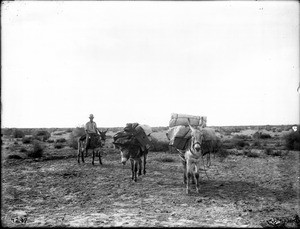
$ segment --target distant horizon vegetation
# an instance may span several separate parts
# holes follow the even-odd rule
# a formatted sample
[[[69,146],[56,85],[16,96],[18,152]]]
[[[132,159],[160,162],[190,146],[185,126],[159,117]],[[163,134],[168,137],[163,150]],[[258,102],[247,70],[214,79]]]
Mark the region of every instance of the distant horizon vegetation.
[[[211,125],[213,126],[207,125],[207,127],[214,128],[229,128],[233,127],[248,128],[262,128],[277,127],[281,127],[283,128],[288,127],[292,128],[294,126],[299,126],[300,124],[294,124],[283,124],[273,125],[269,124],[263,125],[224,125]],[[70,129],[81,128],[85,126],[83,125],[79,126],[71,127],[1,127],[1,130],[10,129],[24,129],[22,130],[31,129],[55,129],[59,130]],[[123,128],[126,126],[124,125],[125,126],[107,127],[103,127],[101,126],[97,128],[99,129],[118,129]],[[152,129],[164,129],[164,128],[168,129],[170,127],[168,126],[151,126]]]

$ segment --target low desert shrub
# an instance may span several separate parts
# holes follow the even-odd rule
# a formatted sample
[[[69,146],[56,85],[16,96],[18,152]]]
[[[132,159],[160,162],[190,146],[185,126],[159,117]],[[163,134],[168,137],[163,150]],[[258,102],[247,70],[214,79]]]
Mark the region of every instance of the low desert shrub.
[[[14,155],[10,155],[6,158],[9,159],[22,159],[22,157],[18,155],[12,154]]]
[[[80,137],[77,137],[77,138],[72,135],[72,134],[71,132],[70,139],[68,141],[69,148],[70,147],[74,149],[78,149],[78,138]]]
[[[66,139],[64,138],[60,138],[55,141],[57,143],[62,143],[66,142]]]
[[[274,135],[274,140],[277,139],[279,139],[279,135],[277,134]]]
[[[279,150],[274,150],[273,152],[273,156],[283,156],[283,151]]]
[[[271,131],[271,127],[272,126],[268,125],[264,128],[268,131]]]
[[[160,162],[167,163],[173,162],[176,160],[174,158],[170,157],[166,156],[168,157],[160,157],[153,160],[155,160]]]
[[[251,139],[251,136],[241,134],[237,134],[233,136],[233,139],[243,139],[244,140]]]
[[[48,140],[51,136],[51,134],[47,131],[43,130],[39,130],[35,132],[34,132],[33,136],[37,139],[43,141],[44,141]]]
[[[266,148],[265,150],[265,154],[268,155],[272,155],[273,154],[273,150],[270,148]]]
[[[230,155],[230,152],[224,148],[222,148],[218,150],[216,154],[221,160],[222,161]]]
[[[243,148],[250,145],[249,143],[244,140],[240,139],[234,139],[233,141],[235,146],[238,148]]]
[[[66,132],[55,132],[57,133],[53,133],[53,135],[58,135],[56,136],[61,135],[62,135]]]
[[[28,137],[23,137],[22,140],[23,145],[24,144],[28,144],[32,142],[32,139]]]
[[[35,158],[39,158],[43,156],[43,148],[41,144],[39,142],[35,140],[32,144],[33,144],[33,150],[28,153],[28,157]]]
[[[294,150],[296,150],[300,151],[300,143],[298,142],[294,142],[294,148],[293,146]]]
[[[222,141],[222,148],[225,149],[230,149],[235,148],[235,144],[230,140],[226,140]]]
[[[246,155],[248,157],[254,157],[255,158],[260,156],[260,154],[258,152],[250,150],[246,150],[244,151],[244,155]]]
[[[104,152],[105,150],[105,154],[110,154],[108,155],[115,154],[119,155],[120,154],[120,150],[119,150],[115,148],[105,148]]]
[[[265,154],[271,156],[283,156],[283,152],[280,150],[274,150],[270,148],[266,148],[268,149],[265,149]]]
[[[84,128],[82,127],[76,127],[72,132],[70,135],[70,137],[68,141],[68,144],[71,148],[78,149],[78,138],[81,136],[86,134]]]
[[[15,138],[23,138],[25,135],[23,131],[16,129],[14,129],[12,133],[12,137]]]
[[[262,133],[260,137],[262,139],[267,139],[271,138],[271,135],[270,134]]]
[[[284,136],[285,144],[286,148],[290,150],[296,150],[300,151],[300,130],[292,132],[291,132]]]
[[[85,131],[84,127],[76,127],[72,132],[72,133],[75,137],[79,137],[80,136],[85,135]]]
[[[266,133],[259,132],[255,132],[253,135],[253,138],[258,139],[266,139],[271,138],[271,135]]]
[[[254,141],[252,146],[257,147],[261,147],[261,142],[258,140],[256,140]]]
[[[56,143],[54,146],[54,148],[59,149],[63,148],[65,146],[59,143]]]
[[[288,125],[289,126],[285,126],[284,129],[283,127],[284,131],[288,131],[291,130],[292,126]]]
[[[110,131],[115,133],[116,132],[123,131],[124,127],[112,127],[108,129],[110,130]]]
[[[156,152],[163,151],[165,152],[169,150],[169,142],[163,141],[158,140],[153,138],[152,140],[152,144],[149,150],[149,151]]]
[[[70,128],[69,127],[66,131],[67,133],[71,133],[73,130]]]
[[[266,142],[264,142],[263,145],[265,147],[269,144]]]
[[[50,143],[54,143],[54,140],[52,139],[48,139],[47,142]]]
[[[275,145],[275,147],[280,147],[281,145],[281,143],[280,142],[276,142]]]
[[[13,130],[12,128],[2,128],[1,130],[1,134],[3,134],[3,136],[12,136]]]
[[[27,152],[27,149],[23,147],[20,149],[20,152]]]

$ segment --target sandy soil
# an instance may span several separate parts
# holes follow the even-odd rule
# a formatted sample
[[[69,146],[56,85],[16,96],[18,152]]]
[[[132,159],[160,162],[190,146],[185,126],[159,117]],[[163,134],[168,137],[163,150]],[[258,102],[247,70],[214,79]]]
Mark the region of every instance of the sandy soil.
[[[103,165],[96,164],[92,167],[90,155],[85,164],[77,164],[76,157],[76,151],[67,147],[57,150],[49,146],[47,151],[65,156],[65,158],[46,160],[35,160],[29,159],[17,160],[11,159],[2,161],[2,224],[9,226],[27,226],[31,227],[40,226],[96,227],[103,226],[194,226],[217,227],[221,226],[230,227],[261,227],[262,223],[273,217],[289,217],[300,213],[298,204],[299,196],[299,152],[288,152],[286,156],[280,157],[263,156],[256,158],[232,155],[223,160],[215,157],[212,161],[212,165],[208,171],[208,178],[205,174],[201,174],[201,192],[197,194],[193,185],[191,194],[187,195],[183,184],[181,163],[179,157],[175,154],[159,152],[150,152],[148,157],[147,174],[139,177],[136,183],[131,180],[131,172],[129,163],[124,166],[120,164],[119,154],[112,151],[103,155]],[[26,223],[19,220],[26,218]]]

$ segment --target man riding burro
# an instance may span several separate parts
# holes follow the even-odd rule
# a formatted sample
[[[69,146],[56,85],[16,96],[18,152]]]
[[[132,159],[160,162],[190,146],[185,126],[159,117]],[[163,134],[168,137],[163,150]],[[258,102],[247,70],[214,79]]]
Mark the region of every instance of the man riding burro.
[[[89,114],[91,115],[89,117],[90,121],[86,123],[85,127],[86,139],[86,145],[89,146],[89,144],[90,144],[92,140],[96,138],[96,139],[99,138],[100,134],[99,129],[98,131],[96,123],[93,121],[94,117],[93,114]]]

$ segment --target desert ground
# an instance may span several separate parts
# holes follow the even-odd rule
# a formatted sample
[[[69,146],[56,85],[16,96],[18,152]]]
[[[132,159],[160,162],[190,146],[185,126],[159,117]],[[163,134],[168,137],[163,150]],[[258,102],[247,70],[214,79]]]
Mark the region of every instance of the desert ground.
[[[297,227],[297,222],[292,218],[296,215],[300,215],[299,204],[299,151],[286,149],[283,136],[293,131],[289,128],[280,129],[273,127],[264,128],[256,127],[213,127],[223,143],[223,152],[211,156],[211,165],[208,169],[206,175],[203,171],[200,176],[200,193],[196,193],[194,185],[192,185],[190,194],[186,195],[181,161],[177,153],[169,150],[165,147],[156,147],[149,152],[146,166],[147,174],[138,177],[137,183],[131,180],[131,169],[129,161],[126,165],[120,164],[120,152],[112,147],[112,137],[117,131],[109,129],[105,146],[101,151],[103,166],[97,160],[93,167],[90,151],[85,163],[77,164],[77,150],[71,147],[68,143],[72,130],[67,131],[62,129],[50,130],[52,136],[46,141],[39,141],[44,153],[39,157],[29,157],[33,144],[24,142],[23,138],[16,138],[3,134],[1,155],[2,161],[2,176],[1,187],[2,195],[1,218],[2,226],[40,227],[51,226],[78,227],[109,227],[113,226],[132,227],[258,227],[272,226],[268,222],[273,219],[288,219],[285,227]],[[165,135],[167,128],[157,128],[151,137],[163,145],[167,145],[168,141]],[[254,138],[257,132],[264,133],[271,137],[263,138]],[[58,138],[67,140],[59,143]]]

